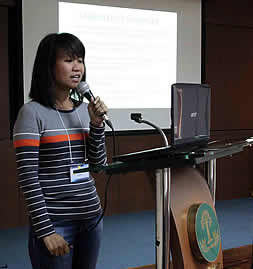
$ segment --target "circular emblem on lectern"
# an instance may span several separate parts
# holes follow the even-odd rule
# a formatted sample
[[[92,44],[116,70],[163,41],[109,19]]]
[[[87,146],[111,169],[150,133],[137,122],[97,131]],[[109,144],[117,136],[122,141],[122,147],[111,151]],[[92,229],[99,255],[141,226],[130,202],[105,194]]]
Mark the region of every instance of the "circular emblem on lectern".
[[[218,221],[215,212],[211,206],[205,203],[200,203],[202,204],[197,204],[190,207],[188,214],[187,225],[190,244],[192,252],[196,259],[200,262],[206,262],[204,263],[214,262],[218,257],[219,252],[221,243],[220,231]]]

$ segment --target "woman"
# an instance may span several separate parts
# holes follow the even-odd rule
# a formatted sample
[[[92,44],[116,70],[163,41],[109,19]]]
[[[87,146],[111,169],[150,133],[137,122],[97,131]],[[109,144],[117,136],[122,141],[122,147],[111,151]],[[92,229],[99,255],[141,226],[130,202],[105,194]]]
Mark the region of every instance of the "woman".
[[[85,66],[84,62],[85,48],[79,39],[73,35],[67,33],[49,34],[40,42],[34,64],[32,78],[30,94],[31,101],[24,105],[21,109],[14,127],[14,145],[16,149],[18,175],[19,183],[26,200],[30,220],[29,253],[33,269],[69,269],[73,268],[94,269],[96,265],[101,238],[102,222],[93,229],[101,214],[101,207],[93,179],[88,172],[84,173],[74,173],[82,165],[86,167],[90,165],[102,165],[106,163],[106,157],[104,127],[102,115],[108,111],[107,107],[99,97],[87,104],[82,102],[82,98],[76,89],[81,80],[85,80]]]

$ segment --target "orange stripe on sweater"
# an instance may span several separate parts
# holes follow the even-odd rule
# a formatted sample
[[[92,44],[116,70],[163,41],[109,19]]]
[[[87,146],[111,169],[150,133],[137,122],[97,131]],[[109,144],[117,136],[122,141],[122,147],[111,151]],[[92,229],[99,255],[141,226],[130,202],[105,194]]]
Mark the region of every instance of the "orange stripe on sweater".
[[[40,144],[40,141],[39,140],[31,139],[19,139],[21,140],[17,140],[13,142],[13,144],[15,148],[27,146],[37,146],[37,148]]]
[[[57,136],[52,136],[42,137],[41,140],[41,144],[51,143],[55,143],[59,142],[68,141],[68,136],[66,135],[55,135]],[[71,141],[74,140],[82,140],[84,139],[84,135],[85,137],[88,135],[84,134],[86,135],[80,134],[71,134],[70,133],[69,138]]]

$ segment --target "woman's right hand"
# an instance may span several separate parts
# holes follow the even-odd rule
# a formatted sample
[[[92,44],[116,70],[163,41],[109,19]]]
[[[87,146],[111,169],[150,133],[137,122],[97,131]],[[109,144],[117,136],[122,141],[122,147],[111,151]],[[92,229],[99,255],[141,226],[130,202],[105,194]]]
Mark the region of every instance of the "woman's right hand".
[[[62,236],[56,233],[55,233],[53,234],[52,234],[43,238],[43,240],[47,248],[51,254],[51,255],[58,256],[62,256],[69,253],[70,252],[68,243],[65,240]]]

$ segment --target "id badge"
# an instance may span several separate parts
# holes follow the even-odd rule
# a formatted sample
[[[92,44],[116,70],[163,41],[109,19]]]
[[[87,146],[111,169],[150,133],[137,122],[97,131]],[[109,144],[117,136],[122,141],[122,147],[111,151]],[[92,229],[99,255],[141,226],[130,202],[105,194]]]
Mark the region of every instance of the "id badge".
[[[84,163],[84,164],[76,166],[72,166],[70,169],[70,182],[73,183],[82,182],[86,181],[90,178],[90,174],[89,171],[85,171],[85,172],[82,170],[89,168],[89,164]]]

